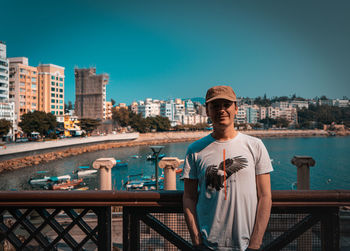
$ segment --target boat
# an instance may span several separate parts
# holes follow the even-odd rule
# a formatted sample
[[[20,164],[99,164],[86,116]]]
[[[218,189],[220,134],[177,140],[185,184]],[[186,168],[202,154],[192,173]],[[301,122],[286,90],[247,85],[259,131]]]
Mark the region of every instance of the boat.
[[[156,178],[153,176],[145,176],[142,174],[138,174],[134,175],[130,175],[128,176],[128,180],[124,185],[124,186],[126,189],[127,190],[155,190],[156,188]],[[161,175],[158,179],[158,181],[159,189],[162,190],[163,188],[164,181],[164,177],[162,176]],[[141,177],[137,179],[132,179],[135,177]]]
[[[71,176],[69,175],[63,175],[61,176],[44,176],[43,178],[33,179],[35,178],[30,178],[29,183],[31,185],[43,185],[49,182],[59,182],[69,180],[71,179]]]
[[[154,162],[155,158],[155,155],[154,154],[150,154],[148,155],[147,155],[146,159],[149,160],[153,160]],[[158,157],[158,159],[161,159],[167,155],[163,154],[159,154]]]
[[[177,168],[175,169],[176,173],[177,174],[181,174],[183,170],[182,168]]]
[[[134,155],[130,156],[131,158],[138,159],[142,157],[141,155]]]
[[[92,169],[88,169],[90,170],[79,170],[75,172],[78,176],[79,177],[83,177],[92,175],[97,173],[99,171]]]
[[[127,167],[128,165],[128,163],[127,162],[123,162],[120,160],[116,160],[116,164],[115,167]]]
[[[67,180],[67,181],[60,183],[47,185],[50,190],[70,190],[81,184],[83,181],[83,179],[81,178],[79,179]]]

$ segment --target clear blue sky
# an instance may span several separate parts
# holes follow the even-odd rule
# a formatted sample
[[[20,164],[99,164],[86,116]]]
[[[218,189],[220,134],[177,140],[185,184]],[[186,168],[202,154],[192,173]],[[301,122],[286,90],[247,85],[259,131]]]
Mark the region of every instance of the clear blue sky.
[[[1,14],[0,39],[7,43],[8,57],[24,56],[29,58],[29,65],[36,66],[40,63],[50,63],[65,66],[65,100],[75,101],[74,67],[96,67],[98,73],[109,73],[110,83],[107,88],[107,98],[128,104],[134,100],[142,100],[148,97],[159,99],[197,97],[203,97],[210,86],[218,84],[232,85],[239,97],[253,97],[262,96],[266,93],[268,97],[296,94],[307,98],[324,95],[331,98],[350,97],[350,71],[349,67],[350,51],[350,1],[289,0],[285,1],[219,1],[164,0],[124,1],[90,0],[32,1],[0,0]]]

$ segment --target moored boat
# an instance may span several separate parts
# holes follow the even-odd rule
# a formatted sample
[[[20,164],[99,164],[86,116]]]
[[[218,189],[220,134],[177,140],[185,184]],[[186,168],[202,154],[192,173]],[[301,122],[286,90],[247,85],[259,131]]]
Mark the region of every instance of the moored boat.
[[[60,183],[54,184],[49,185],[48,188],[51,190],[69,190],[74,188],[79,185],[83,182],[83,179],[81,177],[80,179],[68,180],[64,182]]]
[[[39,178],[35,179],[34,178],[30,178],[29,183],[31,185],[43,185],[49,182],[58,182],[72,179],[70,175],[63,175],[61,176],[44,176],[43,178]]]

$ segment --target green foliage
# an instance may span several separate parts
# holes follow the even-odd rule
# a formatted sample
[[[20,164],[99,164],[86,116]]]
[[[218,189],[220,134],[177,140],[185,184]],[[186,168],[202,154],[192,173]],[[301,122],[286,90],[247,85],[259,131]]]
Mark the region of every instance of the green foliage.
[[[263,98],[259,97],[258,97],[254,99],[254,104],[259,105],[265,107],[267,107],[271,105],[271,102],[268,98],[267,100],[266,93]]]
[[[55,130],[55,129],[57,125],[56,117],[52,114],[50,113],[46,113],[42,111],[35,111],[33,112],[29,112],[21,116],[21,121],[19,124],[23,132],[24,132],[28,135],[35,131],[39,133],[42,136],[48,136],[49,132]]]
[[[149,129],[152,130],[152,129],[158,131],[167,131],[170,129],[171,125],[169,119],[166,117],[157,116],[155,117],[150,117],[146,118],[146,124],[149,125]]]
[[[343,124],[348,128],[350,125],[350,107],[339,107],[324,105],[321,106],[317,105],[310,105],[308,110],[305,108],[298,110],[298,116],[299,126],[302,128],[322,128],[322,124],[331,124],[333,121],[337,124]]]
[[[8,134],[8,133],[12,127],[12,125],[11,121],[9,121],[5,119],[0,119],[0,137],[1,137]]]
[[[82,118],[81,120],[80,118],[79,126],[80,126],[82,130],[87,131],[85,132],[89,134],[94,130],[100,125],[101,125],[101,120],[88,118]]]
[[[112,106],[114,106],[116,102],[115,100],[111,98],[111,102]]]
[[[129,110],[125,108],[121,108],[117,110],[113,109],[112,113],[113,113],[112,117],[114,121],[116,121],[120,126],[125,127],[129,126],[135,130],[139,132],[143,133],[151,131],[168,131],[171,127],[169,119],[167,117],[163,117],[159,116],[153,117],[142,118],[141,114],[136,114]]]
[[[129,125],[130,121],[130,117],[131,115],[129,110],[125,108],[121,108],[117,110],[118,109],[113,108],[112,111],[112,119],[117,122],[120,126],[125,127]]]
[[[287,128],[289,125],[289,121],[287,119],[279,117],[279,118],[276,119],[276,126],[280,128]]]

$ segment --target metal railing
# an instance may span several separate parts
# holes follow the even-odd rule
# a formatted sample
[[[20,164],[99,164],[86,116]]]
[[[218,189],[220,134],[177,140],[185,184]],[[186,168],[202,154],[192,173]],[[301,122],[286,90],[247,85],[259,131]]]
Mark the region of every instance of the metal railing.
[[[112,221],[111,212],[114,207],[122,207],[123,212],[122,235],[122,250],[191,250],[192,246],[183,215],[182,206],[182,191],[146,192],[88,191],[11,191],[9,192],[0,192],[0,250],[10,247],[20,250],[56,250],[62,247],[73,250],[112,250]],[[340,190],[318,191],[310,191],[273,191],[273,206],[270,221],[264,239],[262,250],[340,250],[340,236],[339,209],[344,206],[350,206],[350,190]]]

